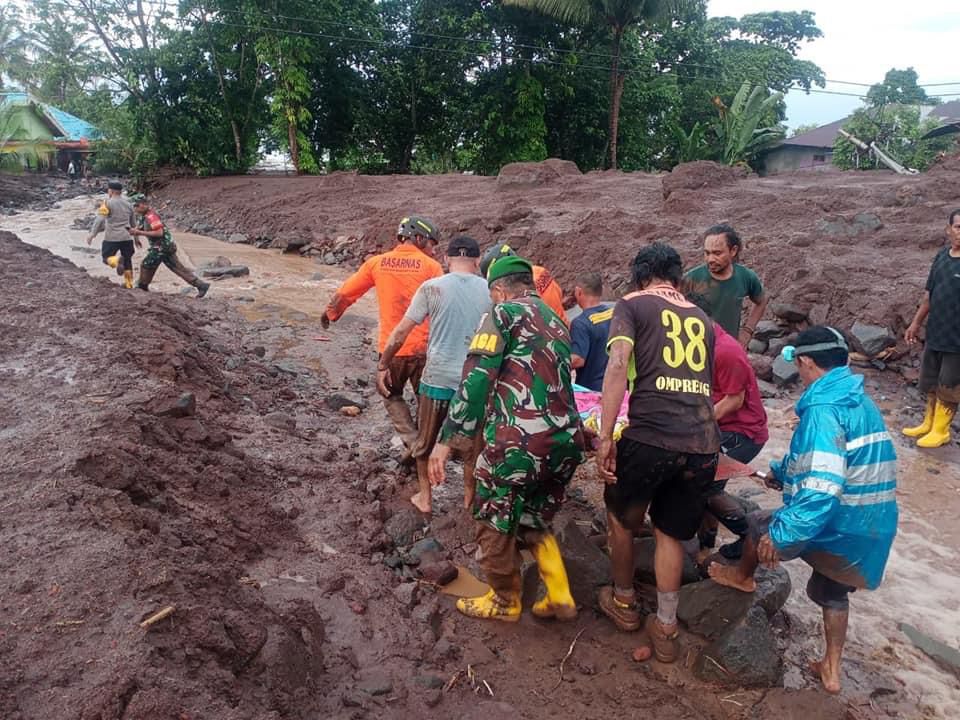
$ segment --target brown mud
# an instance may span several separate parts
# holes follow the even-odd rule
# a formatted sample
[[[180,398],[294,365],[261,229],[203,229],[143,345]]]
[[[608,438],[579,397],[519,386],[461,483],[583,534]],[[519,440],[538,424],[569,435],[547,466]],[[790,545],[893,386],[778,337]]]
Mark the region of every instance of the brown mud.
[[[193,266],[221,254],[251,266],[251,277],[218,281],[205,301],[177,294],[184,286],[163,269],[151,294],[122,291],[98,257],[82,251],[84,232],[63,230],[88,205],[69,200],[63,212],[24,214],[5,227],[31,230],[22,237],[75,261],[93,274],[5,235],[0,240],[0,304],[5,342],[0,351],[0,411],[7,420],[0,431],[0,539],[8,550],[3,559],[0,694],[4,718],[130,718],[477,717],[504,714],[525,718],[651,713],[663,718],[946,718],[959,699],[948,678],[897,634],[896,622],[904,619],[956,645],[958,603],[955,519],[960,508],[955,447],[924,455],[901,447],[903,528],[882,591],[855,598],[841,700],[827,699],[801,667],[820,650],[819,623],[802,592],[805,570],[791,567],[795,590],[776,632],[787,661],[786,686],[800,693],[725,690],[694,679],[685,661],[674,667],[628,660],[638,637],[621,634],[588,606],[575,624],[555,626],[529,617],[507,626],[464,619],[429,584],[404,582],[383,563],[393,553],[384,522],[409,515],[407,500],[416,483],[397,466],[388,423],[371,386],[375,365],[373,300],[367,297],[327,332],[316,321],[343,269],[178,232],[181,253]],[[476,572],[470,520],[459,510],[461,487],[456,474],[438,496],[429,535],[443,543],[443,556]],[[572,520],[588,528],[596,514],[599,489],[591,466],[580,473],[558,526]],[[874,373],[867,381],[894,425],[919,404],[890,374]],[[771,403],[772,439],[761,460],[782,452],[788,439],[788,399]],[[323,402],[337,392],[367,405],[360,418],[345,418]],[[171,618],[144,632],[137,622],[169,604],[177,607]],[[196,413],[177,417],[172,405],[187,391],[196,397]],[[470,666],[479,678],[475,690],[463,675],[447,693],[440,686]],[[561,683],[558,665],[582,629]],[[685,659],[703,641],[684,634]],[[765,506],[777,503],[769,493],[755,498]],[[737,491],[753,490],[747,481],[732,482]]]

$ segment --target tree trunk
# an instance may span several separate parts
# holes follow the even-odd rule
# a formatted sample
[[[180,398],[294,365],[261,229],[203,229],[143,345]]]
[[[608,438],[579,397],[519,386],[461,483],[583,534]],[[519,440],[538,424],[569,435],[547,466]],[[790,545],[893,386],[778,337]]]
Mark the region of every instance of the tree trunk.
[[[608,169],[617,169],[618,131],[620,107],[620,103],[624,85],[625,77],[620,70],[621,47],[624,29],[617,26],[614,30],[612,65],[611,63],[608,138],[609,155],[608,162]]]
[[[230,122],[234,140],[235,150],[235,154],[237,165],[236,169],[240,171],[242,163],[243,155],[241,137],[237,122],[232,118]]]
[[[301,174],[299,152],[297,133],[297,127],[295,122],[292,118],[293,116],[292,112],[288,112],[288,143],[291,160],[297,175]]]

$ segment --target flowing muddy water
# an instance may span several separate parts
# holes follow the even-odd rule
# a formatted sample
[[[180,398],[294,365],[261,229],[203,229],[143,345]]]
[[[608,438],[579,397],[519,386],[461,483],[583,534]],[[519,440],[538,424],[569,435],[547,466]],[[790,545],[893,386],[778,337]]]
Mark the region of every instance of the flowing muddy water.
[[[915,648],[898,626],[905,622],[951,647],[960,648],[960,533],[955,522],[960,513],[960,448],[956,444],[933,451],[919,452],[900,438],[898,428],[914,419],[920,410],[920,398],[888,374],[870,372],[866,386],[884,412],[898,448],[901,521],[883,585],[876,593],[859,592],[854,595],[844,667],[844,697],[875,698],[888,716],[908,718],[955,717],[960,713],[960,685],[958,679]],[[357,374],[336,346],[370,336],[377,318],[373,293],[362,299],[341,322],[326,332],[317,321],[327,300],[348,272],[342,268],[322,265],[310,259],[228,243],[196,234],[175,232],[181,258],[194,267],[222,255],[250,268],[250,276],[213,282],[209,298],[229,299],[250,322],[274,326],[293,324],[311,328],[300,340],[285,340],[281,353],[337,377]],[[93,275],[118,280],[113,270],[100,262],[98,238],[87,251],[85,230],[70,229],[74,220],[92,213],[91,199],[65,200],[57,210],[0,217],[0,228],[16,233],[23,240],[64,256]],[[803,593],[809,570],[801,563],[787,563],[795,588],[786,608],[792,628],[786,680],[788,687],[810,686],[802,668],[821,650],[819,615]],[[786,450],[790,436],[790,420],[793,398],[768,401],[771,438],[756,464],[759,468]],[[776,507],[780,497],[748,480],[731,480],[730,489],[748,494],[763,507]],[[159,270],[151,290],[192,295],[195,291],[163,268]],[[908,701],[883,705],[886,690],[894,690]],[[44,268],[23,268],[42,282]],[[865,717],[874,717],[872,706],[860,702]],[[62,289],[64,303],[70,303],[69,288]]]

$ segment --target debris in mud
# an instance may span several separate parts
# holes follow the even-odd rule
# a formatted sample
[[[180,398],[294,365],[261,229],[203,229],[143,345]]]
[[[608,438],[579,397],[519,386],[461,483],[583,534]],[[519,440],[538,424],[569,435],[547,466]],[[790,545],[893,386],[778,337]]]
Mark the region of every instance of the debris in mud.
[[[216,280],[227,278],[233,278],[246,276],[250,274],[249,267],[241,265],[232,265],[225,267],[206,267],[201,270],[202,276]]]

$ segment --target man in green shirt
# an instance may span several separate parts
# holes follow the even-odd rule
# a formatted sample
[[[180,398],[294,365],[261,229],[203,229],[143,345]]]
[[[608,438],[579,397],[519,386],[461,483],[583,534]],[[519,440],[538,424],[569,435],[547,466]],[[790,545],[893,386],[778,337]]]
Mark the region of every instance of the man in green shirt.
[[[730,335],[737,338],[742,346],[746,347],[752,337],[755,327],[764,314],[767,303],[762,284],[757,274],[739,263],[742,246],[741,238],[731,226],[721,223],[710,228],[705,232],[704,243],[705,263],[691,269],[684,275],[684,283],[687,290],[707,297],[713,310],[713,319]],[[746,322],[741,327],[741,314],[744,297],[754,304]]]

